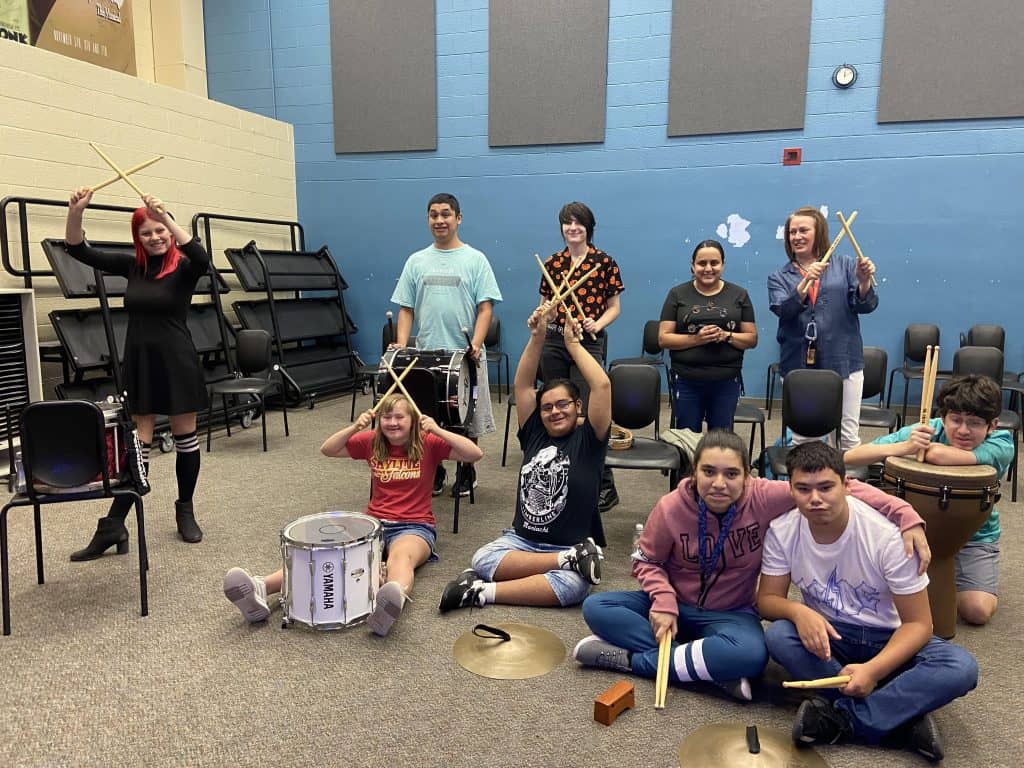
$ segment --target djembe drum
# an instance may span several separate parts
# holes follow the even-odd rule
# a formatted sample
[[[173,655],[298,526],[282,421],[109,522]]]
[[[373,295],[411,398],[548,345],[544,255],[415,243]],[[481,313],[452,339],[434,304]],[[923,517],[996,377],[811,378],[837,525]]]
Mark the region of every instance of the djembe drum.
[[[923,463],[907,457],[888,457],[882,475],[882,486],[884,490],[908,501],[927,523],[926,533],[933,559],[928,570],[929,582],[928,590],[934,630],[937,636],[948,639],[956,635],[957,593],[955,579],[955,558],[961,548],[988,518],[1000,494],[996,469],[986,465],[940,466]]]

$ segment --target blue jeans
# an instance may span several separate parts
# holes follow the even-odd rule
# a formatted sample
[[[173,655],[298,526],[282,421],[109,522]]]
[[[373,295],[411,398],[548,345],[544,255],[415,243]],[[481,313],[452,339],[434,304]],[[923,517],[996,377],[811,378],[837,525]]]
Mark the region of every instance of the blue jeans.
[[[705,611],[679,603],[675,648],[684,644],[689,646],[686,653],[686,677],[680,675],[674,663],[669,665],[670,679],[676,682],[689,682],[695,680],[731,680],[761,675],[768,660],[760,619],[751,611]],[[592,595],[583,602],[583,616],[590,629],[605,641],[632,652],[632,672],[646,678],[656,678],[659,648],[648,618],[652,603],[649,595],[641,591],[605,592]]]
[[[723,380],[696,380],[673,376],[673,405],[674,427],[678,429],[688,428],[697,433],[702,432],[702,422],[706,420],[709,430],[717,428],[732,429],[734,415],[740,392],[740,377]]]
[[[973,655],[956,645],[933,636],[915,656],[866,697],[847,697],[834,690],[819,691],[823,697],[833,701],[835,707],[847,713],[857,738],[875,745],[882,737],[902,724],[935,710],[976,687],[979,668]],[[836,676],[847,663],[865,663],[878,654],[888,642],[894,631],[832,622],[842,640],[831,640],[831,658],[825,662],[805,649],[793,622],[778,619],[769,626],[765,634],[769,655],[797,679],[813,679]]]
[[[560,552],[569,548],[564,545],[555,545],[536,542],[517,535],[513,529],[505,529],[500,537],[477,550],[471,559],[471,568],[485,581],[493,581],[494,574],[504,556],[513,551],[540,553]],[[583,601],[590,589],[590,584],[580,575],[574,571],[557,569],[543,574],[562,607],[575,605]]]

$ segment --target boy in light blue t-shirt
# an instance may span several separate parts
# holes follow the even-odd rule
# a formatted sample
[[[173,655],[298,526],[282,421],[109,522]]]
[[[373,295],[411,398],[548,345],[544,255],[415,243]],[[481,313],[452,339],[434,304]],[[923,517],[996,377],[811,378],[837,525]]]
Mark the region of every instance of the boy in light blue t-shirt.
[[[417,344],[418,349],[466,350],[467,356],[477,367],[478,395],[472,421],[468,426],[468,436],[476,442],[479,436],[495,431],[491,405],[484,344],[491,322],[493,304],[502,299],[493,271],[485,255],[461,241],[457,231],[462,220],[459,202],[452,194],[438,193],[428,201],[428,225],[434,240],[433,245],[412,254],[407,260],[390,301],[400,305],[396,329],[396,346],[407,347],[415,321],[417,325]],[[452,487],[452,495],[467,496],[476,484],[475,471],[470,465]],[[433,495],[438,496],[444,489],[446,473],[440,465],[436,471]],[[466,334],[471,340],[467,346]]]
[[[946,466],[967,465],[992,465],[1000,479],[1012,462],[1014,450],[1013,438],[1009,430],[995,430],[1002,405],[1002,394],[999,385],[989,377],[970,374],[952,379],[942,386],[936,399],[939,417],[931,419],[928,424],[915,424],[847,451],[843,459],[848,466],[863,466],[883,461],[890,456],[913,456],[924,448],[926,463]],[[960,617],[969,624],[983,625],[989,621],[997,609],[1000,523],[997,510],[994,506],[988,519],[961,550],[956,559],[957,606]]]

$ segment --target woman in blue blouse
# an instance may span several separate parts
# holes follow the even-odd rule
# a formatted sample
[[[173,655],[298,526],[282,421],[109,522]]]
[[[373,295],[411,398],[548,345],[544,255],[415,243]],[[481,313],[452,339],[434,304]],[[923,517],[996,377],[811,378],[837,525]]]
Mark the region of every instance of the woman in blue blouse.
[[[820,211],[811,207],[801,207],[789,216],[784,227],[784,241],[789,263],[768,277],[769,302],[771,311],[779,317],[777,339],[780,346],[780,373],[783,377],[793,370],[804,368],[829,369],[838,373],[844,381],[841,449],[845,451],[859,445],[859,417],[863,388],[863,346],[858,315],[873,312],[878,304],[878,297],[870,282],[876,268],[870,260],[834,254],[827,264],[818,261],[827,250],[830,242],[827,221]]]

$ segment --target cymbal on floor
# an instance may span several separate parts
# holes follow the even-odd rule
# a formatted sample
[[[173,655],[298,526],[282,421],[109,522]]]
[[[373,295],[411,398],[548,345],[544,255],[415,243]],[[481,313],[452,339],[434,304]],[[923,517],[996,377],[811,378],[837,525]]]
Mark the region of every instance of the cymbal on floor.
[[[828,764],[814,749],[795,746],[790,734],[776,729],[749,726],[739,723],[719,723],[699,728],[688,736],[679,749],[680,767],[690,768],[828,768]],[[751,752],[753,742],[757,744],[757,752]],[[757,735],[751,739],[750,730]]]
[[[473,673],[487,678],[511,680],[531,678],[545,674],[553,669],[564,659],[566,651],[563,641],[552,632],[531,625],[512,623],[491,626],[480,624],[466,632],[456,640],[453,650],[454,658],[459,665]]]

